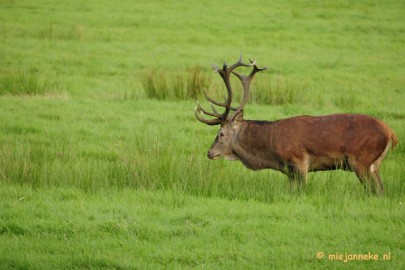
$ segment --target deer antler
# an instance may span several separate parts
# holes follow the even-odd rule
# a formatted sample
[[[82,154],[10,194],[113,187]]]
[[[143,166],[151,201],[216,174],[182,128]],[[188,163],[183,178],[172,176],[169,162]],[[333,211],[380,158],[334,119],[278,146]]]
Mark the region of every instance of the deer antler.
[[[205,110],[197,102],[197,106],[195,110],[195,115],[198,120],[209,125],[216,125],[221,124],[226,121],[231,110],[236,112],[229,119],[233,119],[237,113],[241,111],[247,102],[249,97],[249,92],[250,84],[255,74],[260,71],[267,69],[265,68],[259,68],[256,66],[256,62],[249,59],[251,63],[250,64],[246,64],[242,62],[242,54],[237,63],[230,66],[225,62],[222,69],[215,65],[211,65],[215,72],[219,73],[223,80],[225,84],[227,91],[228,96],[226,97],[224,102],[219,102],[209,97],[205,91],[204,92],[206,99],[210,102],[214,112],[209,112]],[[232,88],[230,82],[230,75],[232,73],[238,77],[241,80],[244,92],[243,99],[238,108],[231,107],[232,99]],[[239,74],[233,71],[235,69],[240,66],[249,67],[253,66],[253,70],[248,76]],[[213,105],[226,108],[222,114],[217,112]],[[200,113],[215,117],[217,117],[213,119],[205,119],[199,116]]]
[[[256,73],[267,69],[267,67],[262,68],[258,68],[256,64],[256,60],[253,60],[249,59],[251,63],[252,66],[253,64],[253,69],[251,72],[248,76],[240,74],[233,72],[233,74],[237,76],[240,80],[242,83],[244,93],[242,101],[239,106],[235,111],[235,113],[231,116],[231,120],[241,111],[242,111],[244,107],[248,101],[250,92],[250,85]]]

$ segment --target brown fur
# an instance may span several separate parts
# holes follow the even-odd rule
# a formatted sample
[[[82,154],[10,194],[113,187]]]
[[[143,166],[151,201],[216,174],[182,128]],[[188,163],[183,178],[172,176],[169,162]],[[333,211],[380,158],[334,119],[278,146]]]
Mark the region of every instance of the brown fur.
[[[366,187],[370,187],[374,192],[383,193],[383,186],[379,172],[379,167],[390,147],[394,148],[398,141],[397,137],[389,127],[382,121],[367,115],[357,114],[336,114],[324,116],[298,116],[272,122],[258,121],[247,121],[242,119],[243,115],[241,114],[232,120],[224,123],[216,139],[209,152],[208,156],[213,159],[220,156],[233,160],[238,159],[249,169],[256,170],[269,168],[280,171],[288,176],[293,187],[298,182],[300,188],[305,186],[308,171],[332,170],[339,169],[354,171],[360,180]]]

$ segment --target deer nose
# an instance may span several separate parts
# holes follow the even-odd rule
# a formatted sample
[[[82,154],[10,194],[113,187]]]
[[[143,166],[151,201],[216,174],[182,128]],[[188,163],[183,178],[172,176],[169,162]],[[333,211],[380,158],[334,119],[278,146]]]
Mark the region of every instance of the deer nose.
[[[218,158],[218,154],[217,156],[213,151],[208,151],[207,156],[209,159],[213,160]]]

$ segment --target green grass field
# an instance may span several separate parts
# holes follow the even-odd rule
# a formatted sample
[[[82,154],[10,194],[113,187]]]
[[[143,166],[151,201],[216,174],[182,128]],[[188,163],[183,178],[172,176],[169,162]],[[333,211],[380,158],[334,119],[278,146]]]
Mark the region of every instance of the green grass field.
[[[43,1],[0,1],[0,269],[277,269],[401,269],[405,267],[405,118],[405,4],[400,1],[264,1],[234,2],[223,0],[203,2],[197,1]],[[311,173],[306,193],[290,193],[286,176],[274,171],[248,171],[240,162],[212,161],[205,156],[219,128],[202,125],[193,116],[197,98],[203,103],[202,89],[207,88],[212,96],[220,99],[225,91],[218,75],[210,71],[210,65],[236,61],[241,53],[247,58],[255,58],[259,66],[268,66],[269,70],[258,74],[252,86],[251,101],[245,108],[245,119],[273,120],[301,114],[320,115],[341,112],[367,113],[385,121],[397,134],[400,144],[386,156],[381,171],[385,188],[384,197],[367,194],[353,173],[340,171]],[[368,253],[368,257],[353,257]]]

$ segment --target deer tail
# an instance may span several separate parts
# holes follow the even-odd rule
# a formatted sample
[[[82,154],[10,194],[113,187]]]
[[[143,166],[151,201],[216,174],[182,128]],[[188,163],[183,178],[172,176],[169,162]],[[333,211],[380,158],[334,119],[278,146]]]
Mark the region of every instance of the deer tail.
[[[391,139],[390,137],[391,143],[391,148],[393,149],[398,143],[398,139],[396,135],[394,135],[396,134],[392,132],[391,135]]]

